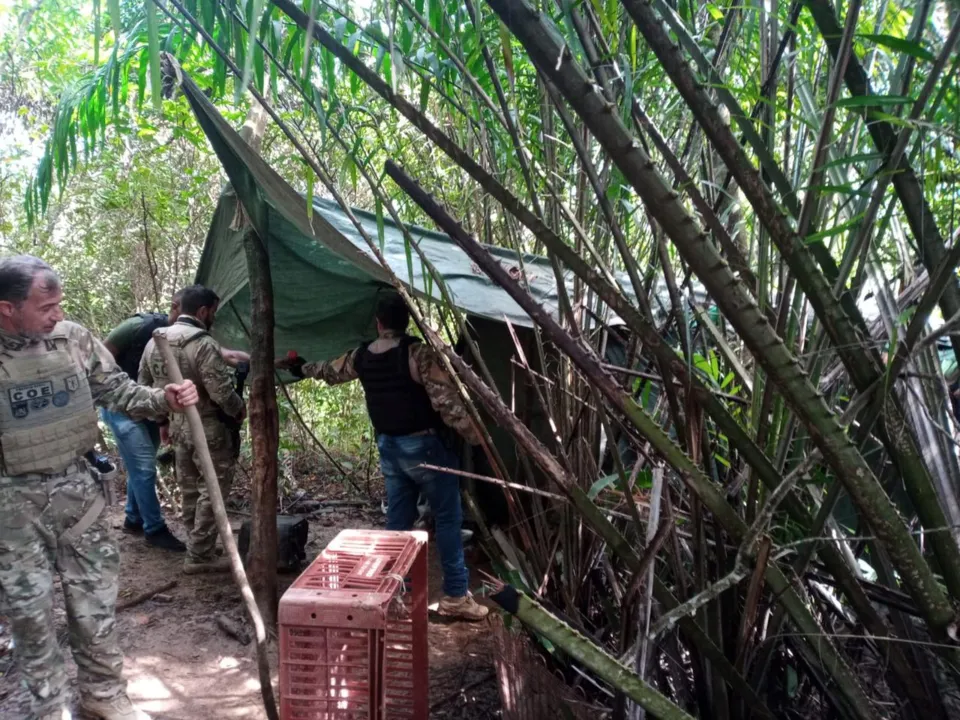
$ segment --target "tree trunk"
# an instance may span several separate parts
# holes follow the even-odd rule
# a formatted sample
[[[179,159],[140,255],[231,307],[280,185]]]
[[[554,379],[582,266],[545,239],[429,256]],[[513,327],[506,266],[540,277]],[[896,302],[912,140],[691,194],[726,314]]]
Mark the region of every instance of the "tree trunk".
[[[252,449],[251,495],[251,529],[247,573],[261,613],[268,627],[276,626],[278,597],[277,578],[277,540],[276,508],[278,489],[278,464],[279,426],[274,367],[274,327],[273,290],[268,252],[262,238],[250,227],[244,237],[251,305],[251,325],[249,332],[251,351],[251,366],[249,380],[248,423]],[[259,152],[268,113],[254,100],[240,135],[255,151]],[[242,211],[238,203],[238,214]]]
[[[268,627],[275,626],[277,618],[277,550],[278,546],[276,516],[278,466],[277,462],[279,427],[274,368],[274,325],[273,288],[267,249],[259,236],[252,229],[244,236],[251,300],[251,325],[250,329],[251,361],[248,408],[248,424],[252,448],[251,498],[251,533],[247,571],[260,611]]]

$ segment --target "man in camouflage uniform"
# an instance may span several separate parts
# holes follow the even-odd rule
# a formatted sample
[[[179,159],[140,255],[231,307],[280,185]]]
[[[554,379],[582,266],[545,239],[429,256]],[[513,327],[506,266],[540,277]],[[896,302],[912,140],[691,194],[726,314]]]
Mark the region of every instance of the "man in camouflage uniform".
[[[197,391],[191,382],[154,389],[138,386],[118,367],[105,347],[87,330],[63,319],[60,279],[46,263],[30,255],[0,258],[0,455],[0,586],[4,612],[10,621],[21,674],[31,697],[31,719],[69,720],[67,677],[54,623],[54,568],[59,575],[64,595],[71,650],[77,664],[81,709],[92,717],[107,720],[150,720],[130,704],[122,676],[123,657],[117,643],[115,608],[118,586],[119,550],[100,515],[105,505],[103,488],[82,457],[98,438],[95,404],[143,418],[159,418],[197,402]]]
[[[232,487],[238,448],[236,435],[229,428],[230,421],[242,422],[246,414],[242,398],[234,390],[234,376],[223,357],[221,346],[210,335],[219,302],[216,292],[202,286],[192,286],[181,291],[180,314],[175,324],[157,331],[166,337],[177,360],[183,377],[192,380],[198,387],[200,399],[198,405],[210,453],[224,499]],[[229,571],[229,559],[216,557],[217,529],[199,458],[185,417],[171,417],[169,433],[175,448],[175,466],[182,493],[183,519],[188,535],[184,572],[188,574]],[[157,387],[169,382],[165,360],[152,339],[145,349],[140,365],[139,380],[141,384]]]
[[[157,454],[161,444],[168,445],[167,426],[147,421],[136,421],[123,414],[101,409],[101,418],[110,428],[127,472],[127,490],[126,515],[122,530],[130,534],[143,536],[148,546],[178,552],[185,552],[186,546],[170,532],[164,520],[156,490],[157,474]],[[138,313],[125,320],[108,334],[103,342],[122,369],[132,378],[137,378],[142,357],[154,330],[175,323],[180,314],[181,290],[173,295],[169,313]],[[225,362],[233,366],[243,362],[249,363],[249,355],[242,351],[222,349]]]
[[[364,389],[368,411],[376,433],[381,466],[387,490],[387,530],[411,531],[418,514],[417,500],[420,493],[427,497],[435,517],[436,542],[443,570],[443,596],[439,604],[439,614],[470,620],[482,620],[489,610],[475,602],[468,590],[468,572],[465,565],[461,532],[462,512],[458,475],[424,469],[421,465],[457,468],[458,458],[443,441],[441,431],[444,425],[456,430],[471,445],[479,444],[480,436],[452,381],[432,349],[406,333],[409,322],[409,311],[402,298],[390,292],[378,304],[376,315],[378,338],[330,362],[306,363],[302,358],[277,360],[277,366],[301,378],[317,378],[333,385],[359,379]]]

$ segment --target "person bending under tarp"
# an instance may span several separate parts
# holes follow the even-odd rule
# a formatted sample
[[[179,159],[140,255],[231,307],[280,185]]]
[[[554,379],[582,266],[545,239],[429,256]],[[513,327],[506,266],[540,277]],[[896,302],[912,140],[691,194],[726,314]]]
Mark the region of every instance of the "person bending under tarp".
[[[367,409],[376,434],[381,466],[387,490],[387,530],[410,531],[418,516],[417,499],[421,493],[427,498],[435,519],[435,535],[443,572],[443,596],[437,608],[441,615],[469,620],[482,620],[489,610],[475,601],[469,591],[461,534],[462,512],[458,475],[423,468],[427,465],[456,469],[458,458],[443,441],[443,425],[453,428],[472,445],[480,444],[480,436],[449,375],[445,372],[433,350],[406,332],[409,322],[409,311],[403,299],[395,292],[381,298],[376,311],[378,338],[330,362],[308,363],[301,357],[277,359],[276,365],[299,378],[323,379],[330,386],[358,379],[365,391]]]

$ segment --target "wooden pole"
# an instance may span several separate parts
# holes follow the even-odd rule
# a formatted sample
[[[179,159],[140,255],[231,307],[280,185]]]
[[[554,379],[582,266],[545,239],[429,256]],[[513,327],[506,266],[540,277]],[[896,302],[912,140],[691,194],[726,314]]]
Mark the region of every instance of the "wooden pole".
[[[200,459],[201,468],[220,538],[230,562],[232,575],[238,587],[255,632],[257,661],[263,703],[269,720],[280,720],[272,686],[270,665],[267,651],[265,626],[249,583],[247,579],[227,515],[216,472],[209,451],[199,412],[194,405],[185,409],[187,419],[196,452]],[[153,338],[164,359],[170,380],[174,383],[183,383],[183,377],[165,335],[155,331]],[[276,544],[272,549],[276,553]]]
[[[277,568],[277,551],[278,545],[276,515],[278,491],[278,474],[279,420],[276,393],[275,373],[273,289],[269,258],[265,242],[253,229],[238,208],[238,220],[247,227],[243,243],[246,257],[251,305],[251,326],[248,334],[251,346],[251,365],[249,378],[248,423],[252,452],[251,487],[251,539],[247,563],[251,585],[261,613],[268,627],[276,627],[278,604]],[[240,135],[254,151],[259,153],[268,116],[262,105],[253,99]]]
[[[253,590],[262,615],[269,626],[274,627],[277,622],[278,589],[277,582],[277,560],[278,544],[276,514],[278,491],[278,463],[279,425],[274,366],[274,328],[273,291],[268,253],[261,238],[251,229],[244,238],[251,300],[251,367],[248,405],[249,429],[252,449],[251,514],[251,537],[247,561]]]

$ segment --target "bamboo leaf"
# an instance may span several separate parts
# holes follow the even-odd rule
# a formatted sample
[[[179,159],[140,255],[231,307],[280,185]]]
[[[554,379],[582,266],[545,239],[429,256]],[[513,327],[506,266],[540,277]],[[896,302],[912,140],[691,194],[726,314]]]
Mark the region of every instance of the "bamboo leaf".
[[[411,53],[413,42],[413,35],[410,26],[410,22],[402,18],[398,18],[400,33],[400,48],[403,55],[408,55]]]
[[[263,50],[258,45],[254,50],[254,63],[253,76],[255,84],[258,90],[262,91],[264,87],[264,82],[265,66]]]
[[[246,49],[243,61],[243,75],[241,83],[236,95],[237,102],[239,97],[243,95],[250,83],[256,49],[257,49],[256,41],[259,34],[260,25],[262,18],[264,0],[253,0],[251,13],[247,25],[249,29]]]
[[[886,34],[860,34],[857,36],[876,44],[911,56],[928,62],[932,62],[936,59],[934,55],[922,45],[907,39]]]
[[[142,108],[142,105],[145,98],[147,77],[149,61],[149,55],[148,50],[144,50],[141,54],[138,71],[138,99],[137,97],[138,108]]]
[[[95,67],[99,66],[100,47],[101,37],[101,7],[100,0],[94,0],[93,4],[94,24],[94,58],[93,62]]]
[[[915,99],[908,96],[884,95],[859,95],[840,99],[835,104],[837,108],[856,108],[912,104]]]
[[[226,87],[226,82],[227,68],[225,62],[218,54],[214,61],[213,86],[215,91],[218,95],[222,95]],[[216,37],[218,44],[224,45],[226,33],[221,27],[217,31]]]
[[[882,160],[885,156],[881,153],[876,152],[872,153],[862,153],[850,156],[834,159],[824,164],[823,168],[824,170],[836,167],[848,165],[856,165],[862,163],[867,163],[878,160]]]
[[[377,226],[379,247],[382,253],[385,246],[385,226],[382,199],[378,193],[375,197],[375,211]]]
[[[213,2],[202,2],[201,7],[202,12],[201,15],[202,26],[207,32],[212,34],[216,31],[215,24],[215,11],[218,3]]]
[[[430,92],[430,85],[426,77],[421,78],[421,86],[419,98],[419,106],[421,113],[426,110]]]
[[[436,31],[442,38],[442,30],[444,26],[443,17],[444,10],[442,0],[429,0],[429,15],[428,19],[432,29]]]
[[[847,221],[827,230],[809,235],[805,238],[805,243],[810,244],[843,233],[852,228],[857,227],[864,216],[864,213],[860,213]]]
[[[281,23],[275,20],[270,23],[270,31],[268,34],[268,45],[271,55],[277,57],[279,52],[281,39]],[[270,64],[270,88],[272,103],[277,104],[278,99],[278,76],[279,72],[274,62]]]
[[[335,59],[332,53],[325,49],[321,49],[321,56],[323,63],[323,67],[326,86],[330,102],[332,103],[336,93]]]
[[[722,21],[724,16],[722,11],[714,4],[709,2],[706,4],[706,8],[713,20],[718,21]]]
[[[883,121],[891,125],[902,127],[910,126],[911,122],[907,119],[881,111],[875,111],[870,115],[871,120],[878,121]]]
[[[305,6],[308,10],[310,14],[310,19],[304,37],[304,42],[302,72],[302,82],[308,85],[312,68],[313,27],[316,21],[316,12],[317,4],[311,0],[307,0]]]
[[[814,186],[818,191],[824,194],[841,194],[853,197],[870,197],[870,194],[867,190],[857,189],[848,183],[841,185],[823,184]]]
[[[306,196],[307,216],[308,220],[312,221],[314,206],[314,186],[315,178],[313,170],[309,166],[305,166]]]
[[[641,394],[641,406],[649,411],[651,408],[650,401],[653,391],[653,385],[648,379],[643,382],[643,388]]]
[[[404,248],[407,266],[408,276],[408,283],[410,287],[415,287],[414,279],[413,262],[412,252],[413,252],[408,234],[404,233]]]
[[[509,31],[502,22],[498,22],[502,51],[504,62],[504,68],[509,78],[511,87],[515,84],[515,72],[512,48],[511,47],[511,37]]]

